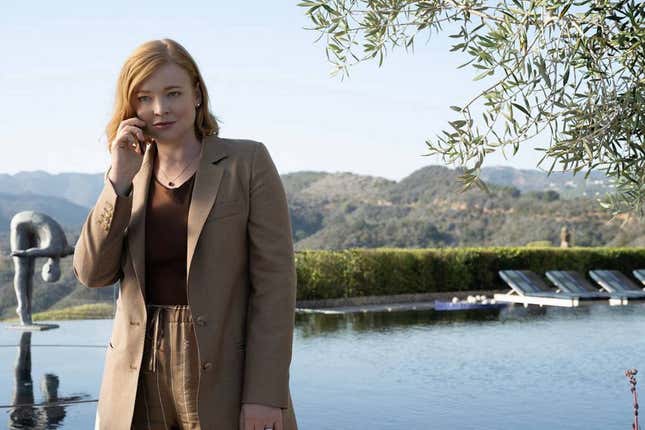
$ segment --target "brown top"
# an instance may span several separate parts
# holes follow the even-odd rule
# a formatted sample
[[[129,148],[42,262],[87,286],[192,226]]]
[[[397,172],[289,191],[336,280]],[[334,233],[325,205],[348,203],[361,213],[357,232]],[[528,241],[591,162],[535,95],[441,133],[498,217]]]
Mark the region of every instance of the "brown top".
[[[158,181],[153,174],[150,181],[146,211],[146,243],[145,255],[146,303],[150,304],[171,305],[188,305],[186,282],[187,239],[187,220],[195,174],[181,185],[173,189],[167,188]]]

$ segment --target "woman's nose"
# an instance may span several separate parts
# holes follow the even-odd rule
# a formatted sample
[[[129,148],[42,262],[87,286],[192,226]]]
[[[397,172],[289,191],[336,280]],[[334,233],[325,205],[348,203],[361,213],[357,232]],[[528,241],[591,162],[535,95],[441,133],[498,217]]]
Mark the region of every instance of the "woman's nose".
[[[168,113],[168,107],[166,103],[161,99],[157,99],[157,100],[154,105],[154,114],[159,116],[163,116],[164,114]]]

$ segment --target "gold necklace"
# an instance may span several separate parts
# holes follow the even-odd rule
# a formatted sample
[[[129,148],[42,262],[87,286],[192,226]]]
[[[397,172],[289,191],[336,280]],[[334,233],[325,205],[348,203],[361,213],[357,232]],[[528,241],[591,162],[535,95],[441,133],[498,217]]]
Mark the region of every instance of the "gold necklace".
[[[193,164],[195,160],[196,160],[202,157],[201,156],[203,148],[203,140],[202,143],[199,154],[190,161],[182,170],[178,175],[168,181],[168,186],[170,187],[174,186],[174,180],[175,180],[179,177],[185,172],[187,168]],[[162,169],[160,163],[158,166],[160,171],[166,178],[170,178],[164,170]]]

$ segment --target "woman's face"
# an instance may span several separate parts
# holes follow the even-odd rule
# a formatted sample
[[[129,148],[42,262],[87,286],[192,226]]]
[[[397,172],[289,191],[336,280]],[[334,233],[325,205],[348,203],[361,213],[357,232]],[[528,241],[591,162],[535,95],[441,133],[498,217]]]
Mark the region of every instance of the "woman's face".
[[[182,68],[174,63],[170,63],[160,67],[149,77],[140,84],[133,94],[133,104],[137,117],[146,122],[145,133],[156,140],[162,142],[166,141],[179,142],[190,136],[194,136],[194,127],[196,112],[196,105],[201,102],[201,92],[192,82],[188,73]],[[162,127],[160,123],[172,123]]]

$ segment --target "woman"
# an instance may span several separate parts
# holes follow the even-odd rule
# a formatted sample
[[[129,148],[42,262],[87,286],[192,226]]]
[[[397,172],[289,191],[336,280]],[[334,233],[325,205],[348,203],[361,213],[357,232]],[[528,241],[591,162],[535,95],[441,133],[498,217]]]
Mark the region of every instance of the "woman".
[[[107,127],[111,165],[105,174],[103,189],[83,225],[73,259],[74,274],[87,287],[105,287],[121,281],[113,328],[106,354],[96,418],[97,429],[186,429],[297,430],[289,386],[295,303],[296,279],[290,221],[285,192],[276,168],[264,144],[249,140],[219,138],[216,119],[209,113],[207,89],[196,64],[187,51],[174,40],[164,39],[144,43],[125,61],[118,80],[114,115]]]

